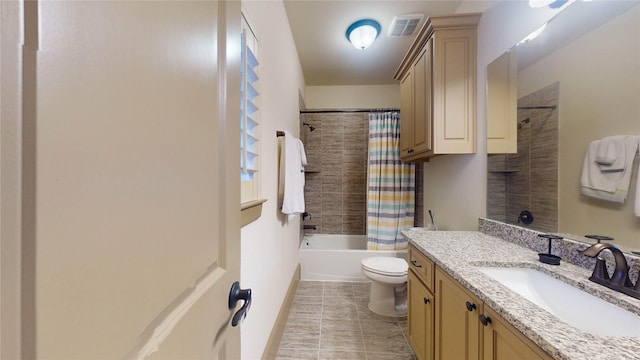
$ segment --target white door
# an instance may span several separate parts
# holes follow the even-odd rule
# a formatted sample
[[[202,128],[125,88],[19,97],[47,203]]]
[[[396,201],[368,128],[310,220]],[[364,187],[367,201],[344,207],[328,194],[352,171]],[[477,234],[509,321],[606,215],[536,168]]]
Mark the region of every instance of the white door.
[[[110,359],[131,358],[200,359],[236,359],[240,357],[239,329],[230,325],[232,317],[244,301],[229,309],[229,293],[233,282],[239,278],[239,136],[237,123],[239,116],[239,2],[193,1],[41,1],[25,2],[24,102],[23,167],[23,249],[27,249],[22,294],[27,316],[23,317],[23,357],[49,359]]]

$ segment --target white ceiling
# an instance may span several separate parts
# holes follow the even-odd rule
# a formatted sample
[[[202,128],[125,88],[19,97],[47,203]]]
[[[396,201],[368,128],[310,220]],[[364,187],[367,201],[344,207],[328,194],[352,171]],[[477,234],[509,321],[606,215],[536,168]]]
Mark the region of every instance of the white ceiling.
[[[416,0],[411,1],[379,0],[375,1],[365,0],[337,1],[323,0],[285,0],[284,4],[304,74],[307,85],[351,85],[398,84],[392,77],[418,31],[408,37],[388,37],[387,32],[394,17],[398,15],[420,13],[427,16],[454,14],[463,3],[473,3],[472,10],[467,11],[470,7],[466,5],[464,12],[482,11],[492,5],[496,1],[478,1],[446,0],[442,1]],[[351,23],[364,18],[370,18],[378,21],[382,28],[381,34],[372,46],[363,51],[355,49],[346,38],[346,30]]]

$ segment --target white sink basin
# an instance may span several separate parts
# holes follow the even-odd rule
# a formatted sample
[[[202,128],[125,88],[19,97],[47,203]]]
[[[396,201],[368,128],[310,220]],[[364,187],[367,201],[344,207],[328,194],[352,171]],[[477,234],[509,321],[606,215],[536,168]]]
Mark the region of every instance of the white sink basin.
[[[615,336],[640,337],[640,316],[623,309],[550,276],[536,270],[528,268],[478,267],[480,271],[501,283],[512,290],[556,316],[563,321],[577,328],[592,334],[602,336]]]

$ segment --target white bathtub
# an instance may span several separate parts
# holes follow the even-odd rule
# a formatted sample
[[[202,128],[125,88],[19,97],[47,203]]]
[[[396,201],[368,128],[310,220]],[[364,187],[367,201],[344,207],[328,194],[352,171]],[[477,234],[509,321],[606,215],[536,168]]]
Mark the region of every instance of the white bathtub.
[[[365,235],[341,235],[313,234],[304,237],[300,247],[301,280],[333,281],[369,281],[361,272],[361,260],[368,257],[377,256],[386,256],[407,258],[407,250],[391,251],[379,251],[367,250],[367,239]]]

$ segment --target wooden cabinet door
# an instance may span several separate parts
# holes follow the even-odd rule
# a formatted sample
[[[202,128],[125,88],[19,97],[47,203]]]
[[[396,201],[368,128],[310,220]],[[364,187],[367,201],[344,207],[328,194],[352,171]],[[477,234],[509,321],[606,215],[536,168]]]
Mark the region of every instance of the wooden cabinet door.
[[[415,352],[418,360],[429,360],[433,359],[434,353],[434,297],[426,287],[414,273],[410,271],[408,277],[408,298],[409,302],[408,311],[408,335],[409,341]]]
[[[476,153],[476,41],[475,28],[466,29],[440,30],[435,32],[433,36],[434,43],[433,70],[433,100],[434,134],[434,151],[438,154]]]
[[[413,71],[410,69],[401,80],[400,85],[400,95],[401,99],[400,110],[400,155],[403,160],[407,157],[411,155],[413,142],[412,138],[413,130]]]
[[[487,152],[490,154],[498,154],[517,153],[517,58],[516,53],[517,49],[513,49],[503,54],[487,66]]]
[[[483,314],[490,319],[488,324],[484,326],[483,335],[483,345],[484,360],[516,360],[553,359],[543,351],[535,344],[507,322],[494,311],[488,307],[483,308]]]
[[[418,56],[413,68],[414,84],[413,115],[414,121],[413,134],[413,155],[425,154],[432,150],[432,127],[433,129],[432,118],[432,44],[433,42],[431,38],[427,43],[422,51]]]
[[[435,282],[436,304],[436,311],[435,318],[436,322],[435,335],[435,358],[439,360],[478,360],[480,356],[480,341],[481,331],[478,317],[482,308],[481,301],[440,269],[436,268]]]

